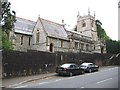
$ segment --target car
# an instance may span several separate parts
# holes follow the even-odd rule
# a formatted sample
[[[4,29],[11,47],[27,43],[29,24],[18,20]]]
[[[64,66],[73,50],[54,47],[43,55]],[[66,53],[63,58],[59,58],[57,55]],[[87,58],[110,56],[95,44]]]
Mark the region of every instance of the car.
[[[84,69],[85,72],[89,72],[90,73],[94,71],[98,71],[99,67],[99,66],[92,63],[82,63],[80,66],[81,69]]]
[[[71,76],[79,74],[83,74],[84,73],[84,69],[80,68],[78,64],[72,63],[67,63],[62,65],[61,65],[57,67],[55,72],[59,74],[60,75],[67,75]]]

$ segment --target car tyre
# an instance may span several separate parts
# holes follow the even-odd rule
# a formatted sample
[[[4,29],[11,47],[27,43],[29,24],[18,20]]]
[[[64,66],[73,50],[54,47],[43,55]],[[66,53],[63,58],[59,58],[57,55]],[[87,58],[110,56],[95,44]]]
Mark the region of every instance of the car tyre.
[[[81,74],[84,74],[86,72],[83,70],[82,69]]]
[[[73,76],[73,74],[74,73],[70,72],[70,76]]]
[[[89,73],[93,72],[91,71],[93,70],[89,69]]]

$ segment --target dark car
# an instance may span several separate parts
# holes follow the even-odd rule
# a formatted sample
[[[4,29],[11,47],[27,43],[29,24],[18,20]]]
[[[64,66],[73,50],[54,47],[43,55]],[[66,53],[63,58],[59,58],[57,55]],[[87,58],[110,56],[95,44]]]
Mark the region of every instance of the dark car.
[[[91,73],[93,71],[98,71],[99,67],[99,66],[92,63],[82,63],[80,66],[81,69],[84,69],[85,72],[87,72]]]
[[[56,69],[56,73],[58,73],[60,75],[70,75],[70,76],[79,74],[83,74],[84,72],[84,70],[79,67],[79,65],[72,63],[66,63],[68,64],[64,64],[62,65],[57,67]]]

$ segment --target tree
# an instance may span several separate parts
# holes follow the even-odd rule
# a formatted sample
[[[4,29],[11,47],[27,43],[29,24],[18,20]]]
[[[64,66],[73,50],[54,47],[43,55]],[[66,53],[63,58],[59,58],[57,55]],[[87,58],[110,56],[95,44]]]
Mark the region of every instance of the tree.
[[[103,42],[105,42],[106,46],[106,49],[107,53],[115,54],[120,53],[120,41],[113,40],[108,36],[107,35],[105,31],[102,27],[102,23],[98,20],[96,20],[97,31],[99,39]]]
[[[100,20],[96,20],[97,33],[98,37],[102,42],[108,40],[110,40],[109,35],[108,37],[105,31],[102,27],[102,22],[101,24]]]
[[[0,47],[1,45],[3,49],[13,49],[12,44],[9,40],[9,35],[10,31],[12,31],[14,27],[14,24],[16,20],[16,15],[15,11],[11,11],[11,9],[10,4],[11,6],[10,2],[3,2],[2,5],[2,30],[0,32],[0,37],[2,37],[2,41],[1,39],[2,43],[2,45],[0,42]]]
[[[106,46],[107,53],[115,54],[120,53],[120,41],[112,40],[108,40],[106,43],[107,48]]]
[[[2,49],[7,50],[12,50],[13,48],[12,44],[9,40],[7,34],[4,32],[2,32]]]
[[[16,20],[16,15],[15,11],[11,11],[11,6],[10,8],[11,3],[9,2],[4,2],[2,5],[2,23],[3,23],[2,27],[2,31],[6,32],[6,33],[9,38],[9,32],[12,31],[13,27],[14,29],[14,24]]]

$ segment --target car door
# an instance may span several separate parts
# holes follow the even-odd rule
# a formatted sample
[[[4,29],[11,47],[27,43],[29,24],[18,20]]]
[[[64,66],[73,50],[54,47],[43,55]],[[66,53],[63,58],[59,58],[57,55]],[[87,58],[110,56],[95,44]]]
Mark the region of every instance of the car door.
[[[80,71],[80,67],[79,66],[75,64],[74,66],[73,64],[74,69],[74,73],[77,74],[78,74],[82,71]]]
[[[74,74],[78,74],[79,70],[77,66],[78,65],[70,65],[70,72],[72,72]]]
[[[92,72],[93,70],[94,72],[94,68],[95,69],[93,64],[89,64],[89,66]]]
[[[93,63],[92,65],[92,71],[95,71],[97,69],[95,65]]]

